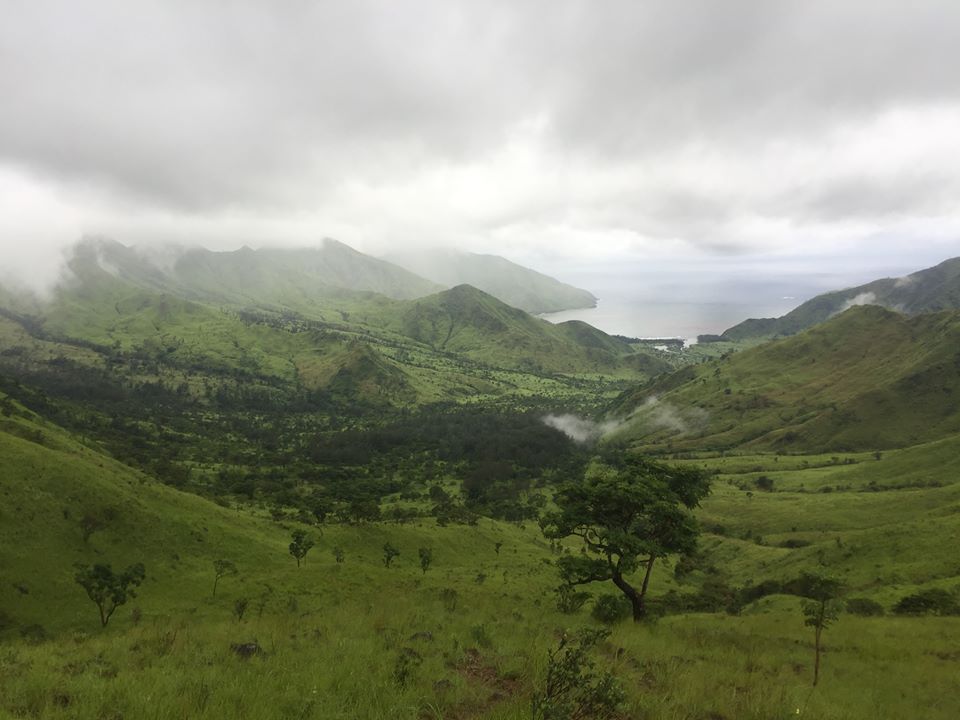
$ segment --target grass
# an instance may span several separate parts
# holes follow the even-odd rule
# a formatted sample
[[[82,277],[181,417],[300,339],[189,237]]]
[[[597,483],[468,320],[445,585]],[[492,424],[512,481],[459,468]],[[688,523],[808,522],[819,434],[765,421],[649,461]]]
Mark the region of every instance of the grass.
[[[956,348],[960,345],[960,313],[953,311],[908,318],[875,306],[856,307],[799,335],[754,347],[659,378],[623,396],[614,409],[633,420],[620,436],[637,447],[655,452],[749,449],[763,451],[848,453],[900,448],[960,433],[960,411]]]
[[[536,527],[481,519],[476,526],[437,526],[435,519],[307,527],[258,504],[220,504],[167,487],[110,458],[92,441],[65,431],[0,395],[0,718],[525,718],[546,673],[546,656],[563,632],[594,625],[586,609],[572,616],[555,609],[556,555]],[[953,551],[960,539],[960,435],[949,431],[949,374],[956,345],[954,316],[906,320],[865,309],[843,317],[845,341],[834,326],[697,366],[648,386],[680,411],[697,406],[709,413],[705,432],[633,438],[714,473],[714,491],[700,510],[704,569],[677,579],[673,560],[657,563],[650,588],[653,597],[698,591],[712,577],[737,587],[817,571],[842,578],[849,596],[875,599],[889,611],[900,597],[924,588],[960,587],[960,566]],[[185,383],[190,395],[223,380],[211,367],[248,372],[241,384],[301,383],[375,397],[392,388],[391,402],[416,404],[426,399],[488,404],[601,401],[622,389],[626,376],[584,365],[562,374],[494,363],[471,327],[450,336],[463,352],[455,355],[387,327],[368,335],[357,307],[327,327],[242,319],[235,310],[122,294],[83,317],[76,307],[50,323],[51,335],[31,335],[15,322],[0,317],[5,361],[25,368],[71,362],[134,382]],[[844,617],[827,632],[822,684],[811,690],[812,640],[795,597],[771,594],[746,607],[740,616],[688,613],[641,625],[617,624],[594,658],[618,677],[628,692],[624,716],[666,720],[726,720],[784,718],[952,718],[960,699],[956,685],[958,617]],[[104,629],[73,576],[75,563],[107,562],[119,567],[144,561],[149,579]],[[299,569],[286,549],[295,528],[311,532],[317,543]],[[843,415],[845,449],[825,447],[819,438]],[[214,559],[235,561],[239,573],[223,578],[212,598]],[[119,341],[124,352],[147,349],[126,365],[115,365],[108,347]],[[231,646],[253,641],[264,653],[243,660]],[[199,472],[215,475],[218,460],[190,457]],[[480,304],[509,327],[500,340],[528,340],[502,316]],[[434,564],[422,573],[416,551],[431,547]],[[381,559],[387,541],[401,550],[390,568]],[[878,411],[883,397],[905,410],[902,417]],[[878,454],[869,437],[898,441]],[[84,541],[81,519],[102,521]],[[234,615],[237,600],[249,602],[242,621]],[[176,426],[170,418],[161,429],[172,442]],[[611,585],[588,588],[595,595],[616,592]],[[870,411],[859,425],[844,414]],[[344,563],[335,562],[333,548],[343,548]],[[66,343],[60,333],[89,340]],[[793,431],[797,442],[779,442]]]
[[[481,520],[477,527],[437,527],[431,519],[403,525],[380,523],[311,528],[317,543],[299,570],[285,549],[294,523],[273,521],[258,508],[225,508],[152,482],[17,408],[0,432],[3,459],[0,559],[5,577],[0,596],[9,627],[0,646],[0,716],[43,718],[195,717],[280,718],[527,718],[530,698],[544,678],[546,657],[561,632],[593,624],[585,612],[564,616],[554,608],[555,558],[536,527]],[[824,718],[954,717],[958,655],[950,641],[960,630],[958,618],[844,617],[826,632],[823,682],[811,689],[812,641],[794,597],[770,595],[735,616],[686,614],[646,625],[618,624],[595,658],[627,688],[626,716],[652,718],[773,718],[802,716]],[[952,473],[957,455],[950,441],[837,463],[829,456],[730,456],[684,460],[722,470],[700,516],[709,527],[723,523],[727,533],[704,536],[705,555],[736,582],[791,577],[814,566],[842,576],[857,596],[872,596],[888,607],[901,595],[923,586],[955,586],[959,572],[943,548],[956,546],[958,485],[865,492],[871,482],[890,483],[908,467],[921,477],[923,460]],[[72,581],[72,563],[106,561],[121,565],[139,560],[147,563],[148,580],[135,600],[122,607],[101,631],[94,607]],[[118,510],[108,526],[83,542],[75,519],[81,511],[110,506]],[[753,481],[760,469],[779,472],[773,493],[755,491],[750,498],[735,483]],[[236,561],[240,573],[221,580],[216,599],[211,596],[214,558]],[[654,596],[678,586],[669,563],[659,565],[652,584]],[[822,482],[850,483],[850,491],[828,493],[799,492],[815,476]],[[243,660],[230,645],[257,642],[265,654]],[[784,537],[809,538],[812,545],[791,550],[770,545]],[[435,561],[426,574],[419,569],[418,547],[432,547]],[[389,569],[382,563],[382,546],[389,541],[402,551]],[[238,598],[250,600],[242,622],[232,614]],[[17,629],[42,624],[46,637],[19,634]],[[442,592],[456,592],[455,608],[446,607]],[[331,552],[337,545],[347,554],[340,565]],[[763,534],[763,545],[736,533]],[[614,591],[603,585],[589,588],[594,594]]]

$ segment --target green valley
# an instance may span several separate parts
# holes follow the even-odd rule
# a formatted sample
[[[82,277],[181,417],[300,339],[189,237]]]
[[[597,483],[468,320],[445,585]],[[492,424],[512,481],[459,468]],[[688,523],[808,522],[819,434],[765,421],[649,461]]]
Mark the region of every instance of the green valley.
[[[871,305],[855,307],[786,339],[661,351],[574,321],[552,325],[469,284],[447,288],[332,242],[314,251],[181,252],[172,265],[114,243],[81,244],[59,289],[43,300],[5,291],[0,302],[0,718],[597,718],[707,719],[955,717],[960,623],[960,567],[951,551],[960,539],[960,314],[954,310],[906,315]],[[565,585],[563,568],[598,569],[585,563],[604,543],[627,537],[636,552],[612,573],[648,593],[641,622],[630,622],[622,588],[601,571],[592,582]],[[610,494],[604,513],[622,526],[544,533],[556,511],[597,478]],[[78,577],[107,564],[115,576],[140,562],[146,574],[105,625]],[[821,601],[844,609],[824,630],[818,685],[812,686],[815,640],[803,607]],[[710,492],[690,499],[691,513],[671,507],[694,479]],[[650,510],[641,520],[621,515],[630,501]],[[825,578],[841,589],[828,597],[817,594]]]

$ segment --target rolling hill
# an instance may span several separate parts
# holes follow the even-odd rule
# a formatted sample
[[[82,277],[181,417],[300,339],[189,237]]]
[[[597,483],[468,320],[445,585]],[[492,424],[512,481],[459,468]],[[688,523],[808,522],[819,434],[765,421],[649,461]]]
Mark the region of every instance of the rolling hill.
[[[441,352],[450,352],[493,365],[507,365],[537,372],[590,373],[616,373],[628,367],[625,358],[644,352],[585,323],[573,321],[554,325],[509,305],[470,285],[461,285],[446,291],[399,305],[387,317],[386,327]],[[651,360],[647,371],[652,373],[668,370],[671,364],[650,354],[644,354]]]
[[[658,378],[621,398],[616,411],[634,417],[626,433],[640,446],[652,448],[759,448],[792,451],[832,451],[871,450],[912,445],[960,432],[960,311],[907,316],[873,305],[853,308],[796,336],[763,344],[715,361]]]
[[[859,305],[876,305],[911,315],[960,308],[960,258],[953,258],[933,267],[899,278],[885,278],[859,286],[816,296],[780,318],[749,319],[725,331],[720,337],[725,340],[735,341],[753,338],[761,338],[792,335],[826,320],[851,307]]]

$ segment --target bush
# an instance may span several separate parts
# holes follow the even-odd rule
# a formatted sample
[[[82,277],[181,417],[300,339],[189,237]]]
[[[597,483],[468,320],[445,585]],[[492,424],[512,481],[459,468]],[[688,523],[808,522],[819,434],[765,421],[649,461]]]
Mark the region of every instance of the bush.
[[[20,628],[20,635],[28,644],[38,644],[43,642],[48,639],[48,633],[42,625],[38,624],[30,624]]]
[[[601,641],[607,637],[608,631],[598,631],[581,631],[574,639],[564,635],[557,649],[550,652],[545,681],[542,691],[536,692],[532,698],[531,707],[533,720],[587,719],[598,720],[619,717],[618,710],[625,698],[624,692],[610,672],[597,672],[588,653]]]
[[[960,615],[960,604],[955,595],[944,589],[932,588],[902,598],[893,609],[894,614],[909,615],[916,615],[933,614],[941,616],[950,615]]]
[[[885,612],[883,606],[877,602],[873,600],[865,598],[852,598],[847,601],[846,606],[847,612],[851,614],[865,617],[876,616],[882,616]]]
[[[575,590],[573,586],[565,584],[557,588],[557,597],[556,604],[559,611],[565,614],[573,614],[579,611],[591,596],[590,593]]]
[[[610,594],[605,594],[600,596],[595,600],[591,614],[593,618],[605,624],[610,625],[614,624],[628,617],[632,611],[630,604],[624,597]]]
[[[439,594],[441,601],[448,612],[454,612],[457,607],[459,597],[457,591],[452,588],[443,588]]]

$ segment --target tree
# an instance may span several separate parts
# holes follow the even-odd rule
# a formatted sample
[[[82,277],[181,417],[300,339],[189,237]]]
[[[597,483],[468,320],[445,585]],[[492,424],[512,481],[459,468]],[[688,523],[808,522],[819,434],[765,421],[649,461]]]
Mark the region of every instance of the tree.
[[[135,563],[119,574],[114,573],[109,564],[95,564],[89,567],[78,565],[74,580],[83,587],[89,598],[98,606],[102,628],[106,626],[110,618],[119,606],[125,604],[127,600],[136,596],[135,588],[139,586],[145,578],[145,569],[143,563]]]
[[[305,557],[310,549],[314,546],[314,541],[309,537],[305,531],[297,529],[292,532],[292,541],[289,545],[289,553],[296,559],[298,568],[300,567],[302,559],[305,563]]]
[[[633,619],[637,623],[646,615],[645,600],[655,560],[676,553],[689,554],[695,550],[699,529],[691,511],[709,491],[709,478],[698,470],[670,466],[637,456],[618,456],[591,465],[582,481],[564,483],[558,490],[554,501],[560,510],[543,516],[541,524],[545,537],[552,539],[575,537],[583,541],[582,555],[565,555],[557,561],[562,580],[572,586],[611,580],[631,603]],[[639,589],[629,582],[626,576],[640,568],[643,573]]]
[[[400,555],[400,551],[389,542],[388,542],[383,545],[384,557],[384,563],[385,567],[389,568],[394,558]]]
[[[821,650],[821,638],[823,630],[838,619],[843,606],[842,601],[838,599],[841,589],[840,582],[834,579],[805,573],[801,578],[806,586],[805,595],[811,599],[802,600],[802,611],[806,619],[804,624],[809,627],[813,627],[815,631],[815,660],[813,686],[817,686],[819,677]]]
[[[215,580],[213,586],[212,596],[215,597],[219,580],[223,577],[230,575],[236,575],[238,571],[235,565],[232,561],[224,559],[217,559],[213,561],[215,573]]]
[[[422,547],[418,550],[420,565],[423,572],[425,574],[429,568],[432,562],[432,549],[428,547]]]

